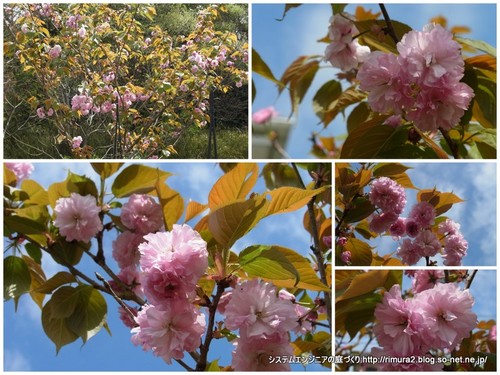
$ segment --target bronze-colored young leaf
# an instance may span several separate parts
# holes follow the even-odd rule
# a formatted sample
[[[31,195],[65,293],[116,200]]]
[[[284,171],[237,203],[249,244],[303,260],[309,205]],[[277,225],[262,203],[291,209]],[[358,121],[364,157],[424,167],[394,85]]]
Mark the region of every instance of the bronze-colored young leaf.
[[[208,209],[208,205],[206,204],[202,204],[198,202],[194,201],[189,201],[187,205],[185,218],[185,222],[187,222],[204,212],[204,211]]]
[[[337,297],[336,302],[353,298],[358,297],[373,291],[384,286],[386,283],[390,270],[371,270],[357,275],[354,277],[346,290],[341,296]]]
[[[351,339],[355,337],[360,330],[370,322],[374,321],[374,310],[376,306],[381,300],[381,295],[374,293],[369,293],[364,295],[358,296],[347,300],[343,300],[336,303],[335,308],[336,313],[335,326],[337,330],[346,331],[348,332]]]
[[[238,239],[242,237],[256,225],[266,214],[269,203],[264,197],[256,197],[246,200],[240,200],[223,206],[211,212],[207,217],[208,227],[213,236],[217,241],[221,245],[225,248],[230,248]]]
[[[163,182],[168,177],[172,175],[170,173],[159,169],[137,164],[133,164],[121,171],[114,181],[112,187],[112,191],[115,196],[120,198],[129,196],[132,194],[140,194],[151,193],[155,188],[157,181]]]
[[[296,174],[292,167],[286,163],[267,163],[262,169],[261,173],[264,178],[265,183],[267,189],[272,190],[280,187],[287,186],[297,187],[301,186]]]
[[[336,80],[330,80],[321,86],[319,90],[316,93],[313,98],[313,109],[316,114],[322,122],[324,122],[325,114],[330,110],[332,105],[336,104],[337,100],[342,93],[342,88],[340,82]],[[324,123],[325,127],[328,123]]]
[[[13,215],[9,215],[4,217],[4,224],[6,229],[11,233],[17,233],[26,237],[37,244],[43,247],[47,246],[46,227],[37,221],[31,219],[26,217],[22,217]]]
[[[269,67],[261,57],[259,53],[254,49],[252,49],[252,71],[275,83],[279,85],[283,84],[275,78],[270,68]]]
[[[331,102],[329,106],[325,112],[323,118],[323,123],[325,127],[340,113],[344,111],[348,107],[353,104],[360,102],[366,98],[366,93],[359,90],[352,86],[343,91],[338,97],[335,101]]]
[[[16,177],[16,175],[9,169],[4,165],[3,172],[3,179],[4,185],[15,187],[17,182]]]
[[[48,199],[51,206],[53,209],[55,207],[56,203],[59,198],[68,197],[73,193],[77,193],[83,196],[91,195],[97,198],[98,195],[97,188],[92,180],[85,176],[81,176],[68,171],[68,175],[65,181],[53,184],[49,186],[48,191]]]
[[[294,8],[301,6],[303,4],[297,3],[288,3],[284,5],[286,6],[285,7],[281,19],[275,19],[278,21],[283,21],[285,17],[288,12],[289,11]]]
[[[176,224],[181,217],[184,211],[184,201],[181,195],[176,191],[170,188],[166,183],[158,181],[155,188],[163,213],[165,227],[167,231],[171,230],[173,224]]]
[[[344,159],[359,158],[376,158],[387,146],[388,148],[397,146],[395,141],[397,140],[392,138],[397,134],[397,130],[391,127],[381,124],[385,121],[386,117],[381,117],[369,121],[356,127],[354,131],[350,133],[343,144],[340,157]]]
[[[109,177],[118,171],[124,163],[104,163],[99,162],[95,163],[91,163],[92,168],[94,169],[96,173],[98,173],[101,178],[105,179]]]
[[[257,182],[258,174],[258,166],[254,163],[238,163],[236,167],[235,167],[218,179],[210,191],[208,199],[208,204],[211,210],[213,210],[217,208],[247,197]]]
[[[367,244],[367,243],[356,238],[350,237],[344,247],[345,251],[350,251],[351,255],[351,262],[353,266],[369,266],[372,261],[372,247]]]
[[[304,206],[315,196],[331,188],[328,186],[324,186],[320,188],[312,190],[290,187],[283,187],[267,192],[271,197],[271,199],[266,216],[294,211]]]
[[[407,170],[411,168],[399,163],[378,163],[373,169],[373,176],[375,177],[379,177],[383,176],[390,177],[395,175],[399,175],[403,173]]]
[[[429,203],[433,205],[436,212],[436,216],[441,215],[449,210],[454,204],[464,202],[461,198],[454,194],[450,192],[440,192],[434,189],[426,189],[420,191],[417,195],[417,200],[420,202],[424,201]]]
[[[31,257],[23,255],[23,259],[26,263],[29,269],[31,277],[31,284],[30,288],[29,293],[33,301],[38,305],[41,310],[42,308],[45,295],[37,291],[38,287],[46,281],[46,277],[44,272],[40,264],[36,263]]]

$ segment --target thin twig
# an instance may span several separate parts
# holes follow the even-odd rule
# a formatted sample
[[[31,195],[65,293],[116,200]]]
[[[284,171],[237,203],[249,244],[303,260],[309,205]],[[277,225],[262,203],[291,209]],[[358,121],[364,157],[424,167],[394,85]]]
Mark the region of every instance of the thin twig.
[[[177,359],[174,360],[185,369],[190,372],[192,372],[195,370],[193,369],[186,364],[186,363],[181,360]]]
[[[213,338],[213,333],[215,322],[215,316],[218,304],[221,297],[224,291],[227,286],[227,280],[222,280],[217,283],[217,288],[216,293],[209,307],[209,320],[207,328],[207,332],[203,343],[200,347],[200,356],[197,362],[196,371],[205,371],[207,364],[207,358],[210,345]]]
[[[475,270],[473,270],[467,281],[467,283],[465,287],[465,289],[469,289],[470,288],[473,281],[478,271],[477,269]]]
[[[126,312],[132,320],[133,321],[135,321],[135,316],[128,306],[123,302],[123,300],[118,297],[108,282],[99,273],[95,272],[95,274],[98,280],[102,282],[109,293],[120,305]]]
[[[388,34],[390,35],[396,45],[399,41],[399,39],[395,31],[394,27],[387,11],[384,4],[379,4],[379,5],[384,17],[385,22],[386,22]]]
[[[309,216],[313,241],[314,245],[311,248],[317,260],[318,270],[320,275],[320,279],[324,285],[328,285],[326,274],[326,270],[324,262],[324,258],[322,253],[320,249],[320,243],[317,225],[316,224],[316,220],[314,212],[314,207],[316,196],[314,196],[307,204],[307,208]],[[327,308],[327,319],[329,323],[331,333],[332,327],[331,295],[330,292],[324,292],[326,310]],[[291,163],[300,184],[304,190],[306,187],[295,163]],[[322,179],[318,178],[315,184],[315,188],[319,188]]]

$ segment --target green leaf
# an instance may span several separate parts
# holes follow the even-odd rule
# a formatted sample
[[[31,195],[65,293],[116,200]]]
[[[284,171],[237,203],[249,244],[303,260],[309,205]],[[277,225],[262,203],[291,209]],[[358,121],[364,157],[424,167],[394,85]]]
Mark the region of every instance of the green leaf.
[[[396,129],[382,124],[385,118],[380,118],[375,121],[370,121],[360,125],[351,133],[348,136],[342,147],[341,154],[341,158],[347,159],[356,158],[375,158],[387,147],[393,147],[397,145],[392,138],[399,132]]]
[[[76,334],[68,328],[65,318],[55,317],[54,313],[58,308],[57,303],[53,303],[51,298],[44,306],[42,310],[42,326],[46,334],[49,338],[56,346],[56,353],[58,353],[62,346],[66,345],[78,339],[78,335]]]
[[[16,179],[16,175],[9,169],[7,168],[5,164],[4,163],[4,167],[3,171],[4,171],[3,177],[4,175],[3,182],[4,180],[4,185],[15,187],[17,183]]]
[[[112,187],[112,191],[115,196],[119,198],[127,197],[133,194],[144,194],[149,193],[154,190],[157,183],[157,181],[163,182],[167,177],[171,176],[171,173],[163,171],[159,169],[136,164],[133,164],[122,170],[113,183]]]
[[[26,250],[28,254],[36,263],[40,264],[41,262],[42,256],[42,252],[39,246],[33,243],[28,242],[24,245]]]
[[[366,94],[354,87],[350,87],[343,91],[337,99],[331,102],[323,117],[323,123],[325,127],[340,113],[344,111],[348,107],[353,104],[360,102],[366,98]]]
[[[455,36],[455,40],[464,45],[466,45],[474,48],[483,52],[485,52],[490,55],[496,57],[496,48],[483,41],[460,37]]]
[[[261,173],[264,178],[265,183],[267,189],[272,190],[281,187],[285,186],[300,187],[301,185],[294,170],[290,165],[282,163],[267,163],[263,168]]]
[[[101,293],[89,285],[82,285],[75,288],[74,293],[74,298],[77,299],[77,305],[72,315],[67,320],[68,328],[81,337],[84,343],[98,332],[102,327],[105,321],[107,310],[107,305],[105,300]]]
[[[75,277],[70,273],[62,271],[59,272],[37,288],[36,287],[36,291],[40,293],[51,294],[55,290],[61,286],[67,284],[72,283],[77,281]]]
[[[283,187],[267,192],[271,197],[271,199],[266,216],[294,211],[304,206],[315,196],[331,188],[328,186],[324,186],[317,189],[311,190],[292,187]]]
[[[321,86],[321,87],[316,93],[313,98],[313,109],[316,114],[322,122],[324,122],[325,116],[329,109],[331,104],[337,100],[342,93],[342,88],[340,83],[336,80],[330,80]],[[324,123],[325,127],[328,123]]]
[[[30,290],[31,286],[31,275],[27,264],[22,258],[14,256],[9,256],[4,259],[4,300],[14,299],[16,308],[17,310],[17,304],[19,297]]]
[[[301,6],[303,4],[291,3],[287,3],[289,4],[285,4],[285,8],[281,19],[275,19],[278,21],[283,21],[288,11],[291,9]]]
[[[45,206],[49,204],[48,193],[41,185],[36,182],[32,180],[24,180],[21,184],[21,189],[28,194],[29,198],[24,201],[25,205],[33,204]]]
[[[89,250],[91,245],[90,243],[86,243],[74,241],[68,242],[63,237],[58,237],[54,244],[53,243],[51,247],[49,252],[53,259],[58,263],[65,266],[68,265],[75,265],[79,263],[85,250]]]
[[[361,102],[353,109],[348,117],[347,122],[347,129],[348,133],[353,132],[358,125],[362,124],[367,121],[371,112],[367,102]]]
[[[370,293],[365,295],[360,296],[350,299],[338,302],[335,306],[335,326],[337,330],[344,331],[344,330],[348,332],[351,339],[355,337],[359,330],[374,320],[374,310],[376,306],[381,300],[381,295]]]
[[[118,171],[124,163],[91,163],[92,168],[100,175],[101,179],[105,179],[109,177]]]
[[[206,371],[211,372],[218,372],[222,369],[218,363],[219,359],[217,359],[211,362],[210,363],[206,369]]]
[[[211,212],[207,217],[208,227],[213,236],[219,244],[226,248],[230,248],[238,239],[242,237],[256,225],[266,214],[269,203],[264,197],[256,197],[243,201],[237,201],[221,207]]]
[[[282,84],[280,81],[275,78],[272,72],[268,66],[261,57],[258,52],[254,49],[252,49],[252,71],[277,84],[281,86]]]
[[[333,15],[340,13],[342,13],[347,5],[348,4],[336,3],[335,4],[331,4],[331,7]]]
[[[218,179],[209,193],[208,200],[208,204],[211,210],[218,208],[241,199],[245,199],[254,187],[258,177],[258,166],[254,163],[238,163],[235,167]]]
[[[18,234],[26,237],[37,244],[43,247],[47,247],[47,237],[45,236],[46,230],[45,226],[38,222],[31,219],[25,217],[15,216],[10,216],[4,217],[4,223],[7,230],[11,233],[18,233]]]
[[[73,193],[77,193],[83,196],[91,195],[97,198],[98,196],[97,188],[94,182],[86,176],[81,176],[68,171],[68,175],[65,181],[59,183],[55,183],[49,186],[48,193],[48,199],[51,206],[53,209],[55,207],[56,203],[59,198],[68,197]]]
[[[294,286],[299,282],[300,276],[298,272],[290,261],[277,248],[261,245],[254,245],[243,250],[239,255],[239,262],[242,269],[250,276],[258,277],[273,281],[276,280],[294,280]]]
[[[352,204],[345,216],[344,221],[346,223],[354,223],[362,220],[366,218],[372,214],[375,210],[375,206],[373,206],[369,200],[365,197],[359,198],[353,201]]]

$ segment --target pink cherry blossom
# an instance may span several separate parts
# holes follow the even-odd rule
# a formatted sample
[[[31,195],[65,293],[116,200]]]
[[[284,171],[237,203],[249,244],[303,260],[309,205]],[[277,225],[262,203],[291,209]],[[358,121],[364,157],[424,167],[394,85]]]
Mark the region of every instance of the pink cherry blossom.
[[[435,234],[430,230],[424,230],[417,234],[414,240],[414,245],[418,250],[419,254],[424,257],[432,257],[436,255],[441,249],[441,244]]]
[[[370,186],[369,199],[371,203],[383,211],[388,213],[401,214],[406,204],[406,197],[404,189],[402,186],[393,180],[387,177],[380,177],[373,181]],[[397,219],[395,218],[393,222]]]
[[[130,315],[124,308],[120,306],[118,309],[120,321],[121,320],[125,326],[131,329],[137,326],[137,324],[133,318]],[[138,309],[133,307],[127,306],[129,311],[136,317],[138,313]]]
[[[17,183],[19,183],[23,180],[30,177],[31,173],[34,171],[34,167],[32,163],[26,162],[5,162],[5,167],[10,170],[15,174]]]
[[[427,289],[431,289],[439,282],[444,278],[444,270],[416,270],[413,276],[412,285],[412,290],[414,294],[419,293]]]
[[[421,255],[418,248],[415,245],[410,239],[404,239],[400,245],[397,250],[397,255],[408,265],[413,265],[417,263],[421,259]]]
[[[393,222],[389,228],[389,231],[393,239],[398,239],[406,234],[406,219],[402,217],[398,217],[394,223]]]
[[[423,201],[415,204],[409,214],[409,218],[415,221],[421,228],[426,228],[432,225],[434,221],[436,214],[434,206],[427,202]]]
[[[397,283],[387,292],[385,292],[382,302],[376,306],[374,314],[378,322],[374,328],[374,332],[380,345],[393,351],[399,356],[419,355],[424,353],[429,349],[430,345],[424,341],[422,333],[425,326],[425,322],[422,314],[414,310],[411,300],[402,300],[400,287]]]
[[[374,232],[379,233],[383,233],[390,229],[391,226],[395,223],[398,218],[398,214],[391,212],[382,212],[384,213],[372,215],[371,220],[369,224],[369,229]]]
[[[161,357],[166,363],[171,364],[173,359],[181,360],[184,356],[184,352],[191,352],[196,350],[199,346],[206,326],[205,317],[201,312],[188,302],[182,303],[177,303],[159,306],[149,305],[143,306],[142,310],[138,312],[136,319],[138,326],[131,330],[133,335],[131,339],[135,345],[141,345],[144,350],[152,350],[155,356]]]
[[[426,329],[430,336],[430,341],[434,347],[442,349],[453,349],[465,338],[469,337],[471,329],[474,329],[477,323],[477,315],[471,310],[475,301],[468,290],[461,290],[455,283],[438,283],[434,288],[426,290],[414,296],[415,308],[424,317]]]
[[[447,234],[452,235],[457,233],[460,229],[460,224],[455,222],[454,221],[450,219],[446,219],[445,221],[440,223],[438,227],[438,232],[442,234]]]
[[[263,124],[267,123],[277,116],[278,112],[274,109],[275,108],[271,106],[259,110],[252,115],[252,122],[256,124]]]
[[[85,116],[89,114],[93,106],[93,102],[92,98],[85,93],[82,94],[73,96],[71,103],[72,105],[72,110],[75,111],[80,111],[81,114]]]
[[[497,327],[498,326],[494,325],[490,328],[490,331],[488,337],[489,340],[496,341],[497,339]]]
[[[138,247],[144,240],[142,234],[135,233],[128,231],[126,231],[120,234],[119,234],[117,238],[113,241],[112,246],[113,250],[112,255],[115,260],[120,268],[124,268],[128,266],[135,265],[139,264],[140,253],[139,252]]]
[[[37,116],[41,119],[45,118],[46,117],[46,113],[44,108],[42,107],[38,107],[36,113],[37,111]]]
[[[144,235],[144,234],[153,233],[161,229],[163,225],[163,213],[160,205],[154,201],[151,197],[145,194],[132,194],[129,198],[128,202],[123,205],[120,217],[121,221],[128,229]]]
[[[412,237],[416,237],[422,228],[421,227],[415,220],[407,219],[405,222],[405,229],[408,236]]]
[[[444,265],[449,266],[460,266],[462,258],[467,254],[468,243],[465,239],[461,233],[458,232],[452,235],[448,235],[445,239],[445,245],[443,251]]]
[[[77,136],[72,139],[72,148],[74,149],[80,147],[83,140],[81,136]]]
[[[83,26],[78,30],[78,34],[80,38],[85,38],[86,34],[86,30],[84,26]]]
[[[62,49],[60,45],[58,44],[55,45],[50,49],[48,53],[51,58],[53,59],[59,57],[61,53]]]
[[[246,281],[236,286],[233,291],[231,299],[226,307],[226,315],[225,324],[227,328],[244,330],[248,338],[253,337],[269,337],[276,333],[285,333],[297,327],[297,318],[293,303],[289,301],[279,299],[276,289],[272,284],[256,279],[250,281]]]
[[[240,337],[234,341],[236,348],[233,352],[231,367],[236,371],[290,371],[290,364],[285,361],[279,361],[276,359],[285,356],[293,356],[293,350],[286,336],[277,332],[268,337]]]
[[[343,263],[347,264],[345,265],[350,265],[351,263],[351,259],[352,255],[350,251],[343,251],[340,256],[341,259]]]
[[[59,198],[56,202],[54,210],[56,217],[53,224],[58,228],[61,235],[65,237],[67,241],[78,241],[89,242],[97,233],[103,229],[103,226],[99,215],[101,208],[97,206],[95,197],[91,195],[82,196],[76,193],[71,193],[70,198]]]

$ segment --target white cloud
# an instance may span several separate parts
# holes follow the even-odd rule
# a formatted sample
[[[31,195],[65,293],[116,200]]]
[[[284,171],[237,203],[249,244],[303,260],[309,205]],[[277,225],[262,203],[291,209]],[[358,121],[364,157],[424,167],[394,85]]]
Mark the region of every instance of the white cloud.
[[[31,371],[31,366],[29,360],[20,352],[16,350],[5,350],[4,355],[4,371]]]

